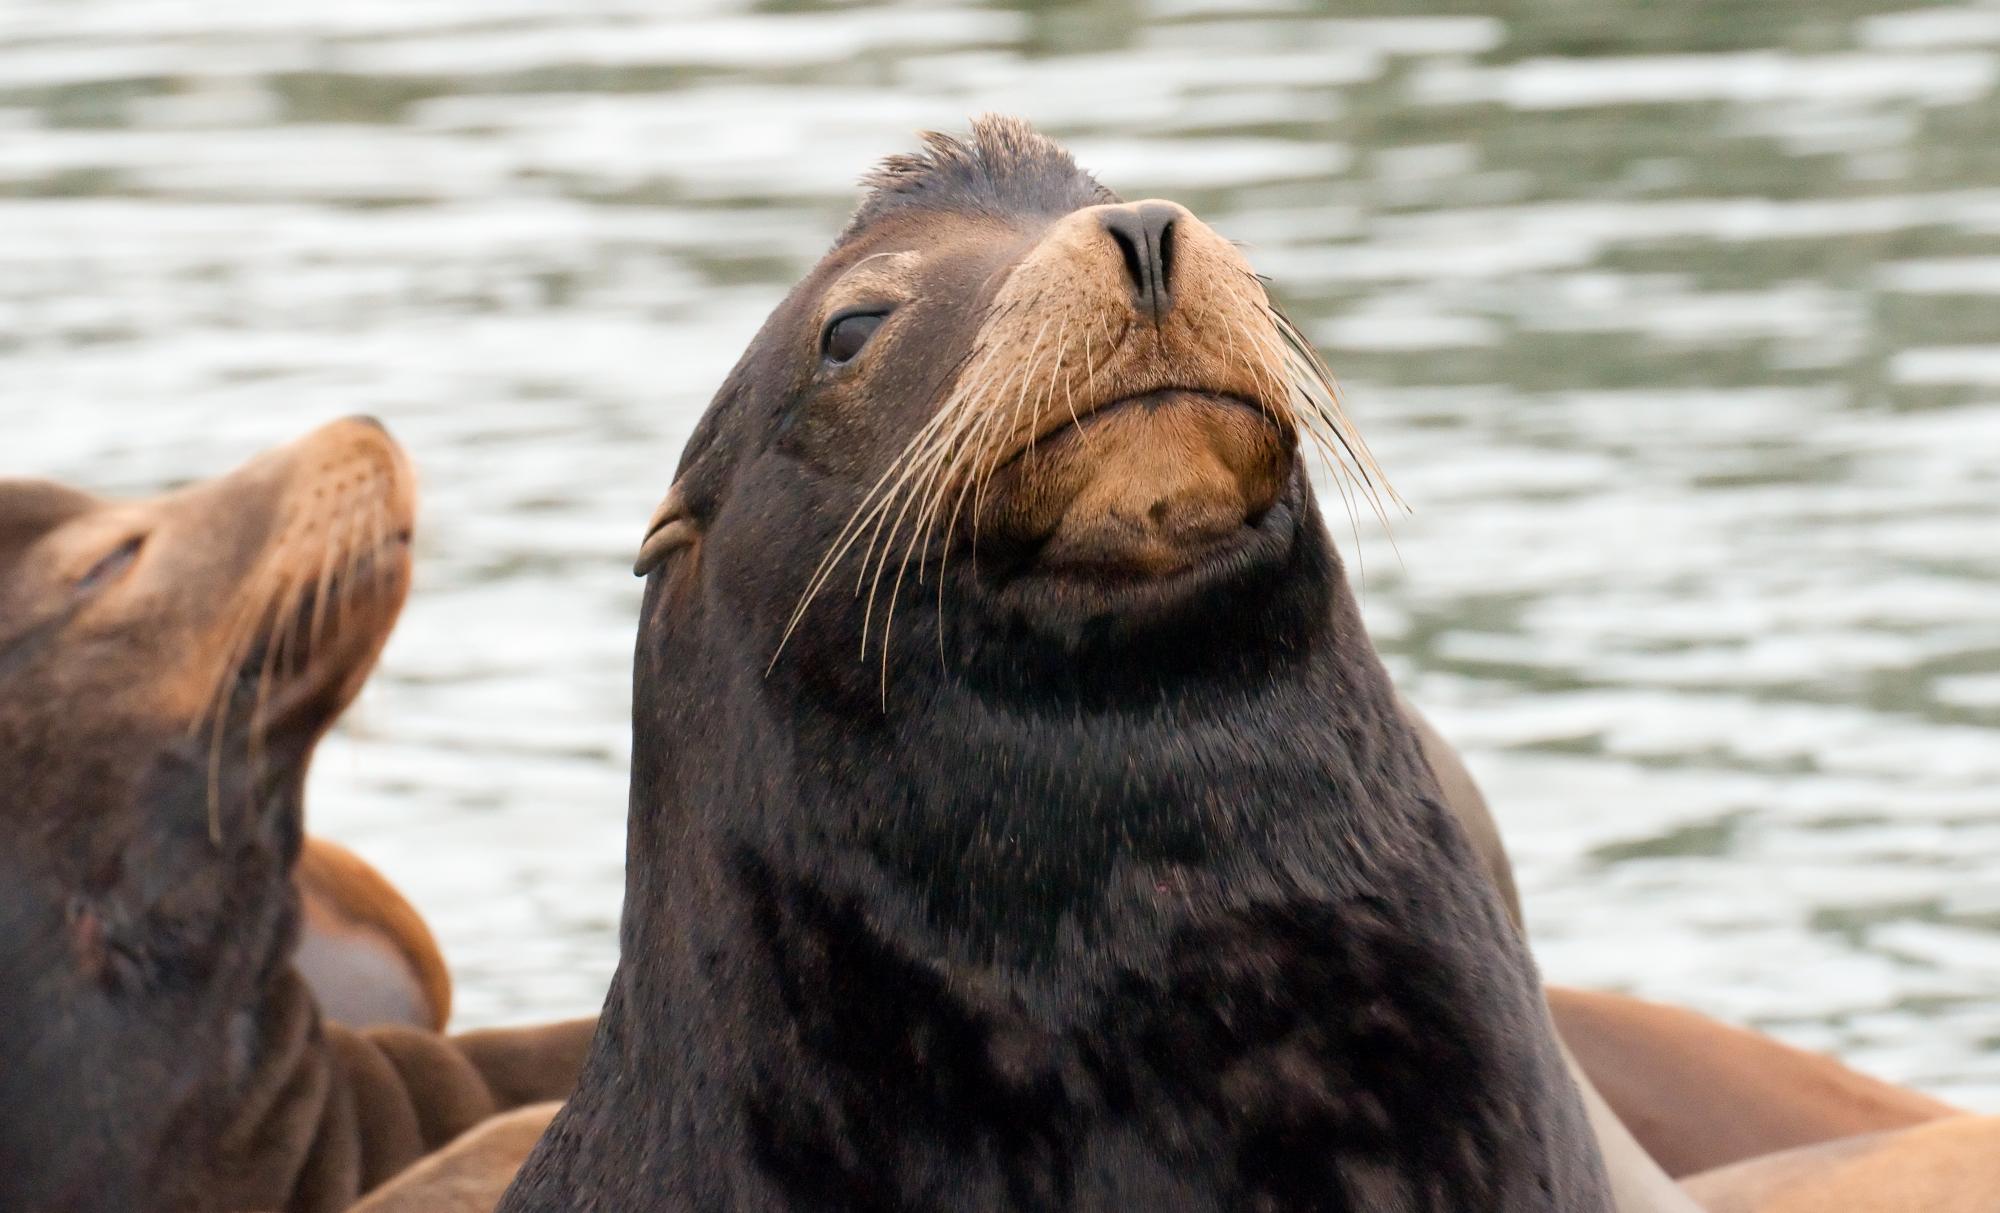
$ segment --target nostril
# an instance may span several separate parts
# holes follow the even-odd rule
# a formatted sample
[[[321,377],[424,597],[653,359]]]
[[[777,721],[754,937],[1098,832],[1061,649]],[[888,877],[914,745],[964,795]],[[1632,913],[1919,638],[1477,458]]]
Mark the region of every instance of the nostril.
[[[1101,212],[1101,223],[1118,247],[1133,292],[1137,309],[1159,324],[1171,310],[1177,221],[1184,213],[1172,203],[1154,202],[1108,207]]]
[[[1144,296],[1147,288],[1147,277],[1141,245],[1142,240],[1122,223],[1107,221],[1106,228],[1119,249],[1129,280],[1135,291]]]

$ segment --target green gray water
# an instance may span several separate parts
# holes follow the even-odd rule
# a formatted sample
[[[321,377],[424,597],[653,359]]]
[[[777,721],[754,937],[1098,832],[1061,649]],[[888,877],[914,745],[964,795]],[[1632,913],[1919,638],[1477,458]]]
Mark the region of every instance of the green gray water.
[[[0,0],[0,471],[51,474],[109,491],[141,491],[214,470],[332,414],[375,411],[413,447],[428,484],[417,593],[382,674],[315,773],[314,824],[374,856],[433,916],[459,974],[463,1023],[591,1010],[612,962],[622,849],[627,675],[637,589],[622,569],[696,414],[765,311],[832,237],[870,160],[985,109],[1032,116],[1125,194],[1177,197],[1245,246],[1344,378],[1349,406],[1412,512],[1346,537],[1377,641],[1410,691],[1464,747],[1503,815],[1549,975],[1688,1002],[2000,1110],[2000,103],[2000,4],[1779,0],[1314,5],[1271,0],[953,7],[515,0]]]

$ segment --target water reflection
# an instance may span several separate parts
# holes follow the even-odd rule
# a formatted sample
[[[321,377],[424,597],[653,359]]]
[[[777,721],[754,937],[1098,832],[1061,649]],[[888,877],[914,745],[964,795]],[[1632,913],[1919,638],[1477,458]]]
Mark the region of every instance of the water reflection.
[[[1347,381],[1351,407],[1414,513],[1357,529],[1367,614],[1397,673],[1468,751],[1504,816],[1549,973],[1695,1003],[1986,1107],[2000,1109],[2000,623],[1993,608],[2000,571],[2000,8],[1861,0],[1712,0],[1668,6],[1377,1],[1332,15],[1300,0],[974,6],[401,0],[243,5],[21,0],[0,11],[0,422],[6,467],[132,491],[211,471],[326,416],[362,409],[385,415],[414,449],[429,485],[417,596],[378,683],[320,764],[316,822],[381,861],[435,919],[459,974],[467,1024],[591,1009],[612,960],[622,852],[627,670],[637,591],[623,567],[697,412],[764,313],[835,232],[867,162],[986,108],[1030,114],[1127,194],[1173,194],[1245,244]]]

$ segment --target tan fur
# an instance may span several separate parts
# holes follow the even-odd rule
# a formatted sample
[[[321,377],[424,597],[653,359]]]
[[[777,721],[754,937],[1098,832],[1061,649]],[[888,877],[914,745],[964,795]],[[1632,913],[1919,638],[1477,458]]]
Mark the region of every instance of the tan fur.
[[[1093,567],[1142,576],[1164,576],[1194,563],[1212,543],[1243,527],[1246,519],[1270,509],[1282,487],[1289,454],[1273,428],[1248,409],[1187,393],[1162,393],[1092,418],[1043,442],[995,479],[1013,531],[1045,537],[1039,559],[1047,567]]]
[[[528,1106],[487,1120],[413,1166],[354,1207],[351,1213],[490,1213],[561,1104],[550,1102]]]
[[[441,1031],[449,1018],[452,990],[449,972],[435,938],[418,912],[378,871],[347,848],[321,838],[308,837],[293,877],[302,899],[303,936],[298,966],[329,1017],[358,1027],[377,1023],[340,1014],[343,1005],[367,1006],[391,1002],[412,1004],[417,1014],[392,1021]],[[329,952],[372,959],[379,953],[395,965],[394,988],[373,999],[359,998],[335,984],[340,977],[363,968],[362,961],[342,966],[322,961]]]
[[[524,1105],[562,1099],[571,1091],[596,1024],[589,1019],[518,1029],[494,1029],[454,1036],[396,1027],[354,1031],[319,1021],[309,990],[295,976],[281,985],[263,1021],[267,1029],[249,1091],[235,1123],[217,1143],[222,1207],[306,1213],[337,1213],[428,1154],[496,1115]]]
[[[1611,1177],[1620,1213],[1686,1209],[1686,1199],[1667,1176],[1701,1169],[1700,1159],[1716,1159],[1708,1166],[1794,1145],[1880,1129],[1897,1128],[1953,1110],[1927,1097],[1880,1083],[1823,1057],[1683,1011],[1616,996],[1549,987],[1546,992],[1565,1059],[1582,1094]],[[1492,812],[1457,752],[1416,708],[1405,700],[1401,704],[1451,808],[1486,862],[1506,910],[1519,927],[1523,918],[1513,875]]]
[[[1677,1008],[1623,996],[1550,987],[1548,994],[1560,1034],[1627,1126],[1671,1175],[1684,1176],[1767,1154],[1859,1134],[1900,1129],[1959,1114],[1960,1110],[1930,1097],[1865,1076],[1829,1058]]]
[[[1873,1134],[1784,1152],[1698,1175],[1684,1182],[1687,1190],[1710,1213],[1991,1213],[2000,1207],[2000,1117],[1959,1116],[1898,1132]]]

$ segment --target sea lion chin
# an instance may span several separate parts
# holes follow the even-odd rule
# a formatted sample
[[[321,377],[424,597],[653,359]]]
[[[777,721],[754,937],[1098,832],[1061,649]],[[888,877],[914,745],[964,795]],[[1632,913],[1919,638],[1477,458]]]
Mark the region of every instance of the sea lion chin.
[[[1027,448],[995,472],[990,490],[992,504],[982,524],[981,552],[991,594],[1021,616],[1078,621],[1117,617],[1127,625],[1166,614],[1212,587],[1281,563],[1296,535],[1295,500],[1285,499],[1296,462],[1290,437],[1253,405],[1232,397],[1170,389],[1115,402]]]
[[[635,660],[633,767],[621,957],[583,1076],[501,1206],[510,1213],[576,1209],[1305,1210],[1414,1208],[1605,1213],[1610,1193],[1522,944],[1440,793],[1361,624],[1300,457],[1314,443],[1342,451],[1365,476],[1365,449],[1337,412],[1329,377],[1233,247],[1176,203],[1125,204],[1025,123],[988,118],[883,164],[848,229],[762,327],[692,435],[637,565],[649,577]]]

